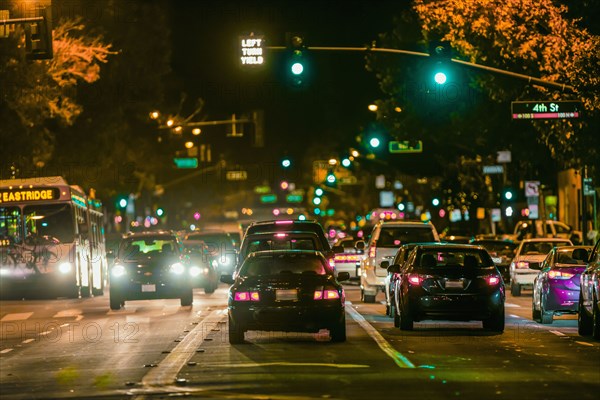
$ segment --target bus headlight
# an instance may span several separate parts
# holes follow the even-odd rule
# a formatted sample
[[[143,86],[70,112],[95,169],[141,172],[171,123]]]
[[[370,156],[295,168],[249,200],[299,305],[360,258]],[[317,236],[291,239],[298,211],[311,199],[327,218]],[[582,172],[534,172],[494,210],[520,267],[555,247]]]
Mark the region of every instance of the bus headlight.
[[[126,270],[124,266],[119,264],[118,264],[114,266],[111,271],[112,276],[116,278],[120,277],[126,274]]]
[[[181,263],[176,263],[171,265],[170,270],[173,273],[179,275],[183,274],[185,272],[185,268],[183,264]]]
[[[196,277],[200,275],[201,273],[201,268],[197,266],[192,266],[190,269],[190,274],[192,277]]]
[[[67,262],[63,262],[65,263],[61,263],[58,268],[61,273],[63,274],[67,274],[71,272],[72,268],[72,267],[71,263]]]

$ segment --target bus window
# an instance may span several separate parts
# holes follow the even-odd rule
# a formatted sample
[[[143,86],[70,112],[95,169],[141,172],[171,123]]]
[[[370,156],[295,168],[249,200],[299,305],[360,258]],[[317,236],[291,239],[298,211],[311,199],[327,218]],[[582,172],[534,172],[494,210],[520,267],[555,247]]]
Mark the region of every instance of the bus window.
[[[21,243],[22,239],[21,222],[21,217],[20,210],[16,207],[0,207],[0,239],[8,239],[13,244],[17,244]]]
[[[24,208],[26,235],[48,236],[56,238],[63,243],[73,242],[75,230],[70,206],[63,204],[58,204],[54,205],[40,205],[28,206]]]

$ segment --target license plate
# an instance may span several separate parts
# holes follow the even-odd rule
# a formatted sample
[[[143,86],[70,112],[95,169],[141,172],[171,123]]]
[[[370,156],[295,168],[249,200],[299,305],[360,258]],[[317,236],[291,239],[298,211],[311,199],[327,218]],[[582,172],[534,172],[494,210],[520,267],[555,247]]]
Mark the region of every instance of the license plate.
[[[144,292],[155,292],[156,290],[156,285],[154,284],[146,284],[141,286],[141,291]]]
[[[297,289],[293,289],[289,290],[276,290],[276,300],[279,301],[291,301],[298,300],[298,293]]]
[[[462,280],[447,280],[445,286],[447,288],[463,288],[463,284]]]

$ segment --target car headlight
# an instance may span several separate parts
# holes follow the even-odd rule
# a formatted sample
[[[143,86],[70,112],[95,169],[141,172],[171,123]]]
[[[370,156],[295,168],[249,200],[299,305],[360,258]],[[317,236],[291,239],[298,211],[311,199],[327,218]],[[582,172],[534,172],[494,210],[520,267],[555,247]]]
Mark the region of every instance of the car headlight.
[[[192,266],[190,269],[190,274],[192,277],[196,277],[202,273],[201,268],[197,266]]]
[[[212,260],[212,261],[211,263],[214,268],[218,268],[218,262],[216,260]]]
[[[176,274],[179,275],[183,274],[185,272],[185,268],[183,264],[181,263],[176,263],[171,265],[170,270],[171,272]]]
[[[111,271],[112,276],[116,278],[120,277],[126,274],[126,268],[122,265],[118,264],[114,266]]]
[[[67,262],[63,262],[65,263],[61,263],[58,268],[61,273],[66,274],[71,272],[72,268],[72,267],[71,263]]]

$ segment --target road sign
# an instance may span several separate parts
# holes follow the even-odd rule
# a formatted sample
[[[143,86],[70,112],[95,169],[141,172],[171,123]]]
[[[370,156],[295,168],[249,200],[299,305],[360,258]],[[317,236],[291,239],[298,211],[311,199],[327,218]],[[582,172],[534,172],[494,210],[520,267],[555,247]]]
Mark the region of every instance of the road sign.
[[[240,58],[242,66],[259,66],[264,64],[264,36],[257,36],[251,35],[249,36],[240,36]]]
[[[231,171],[227,171],[226,174],[226,179],[229,181],[242,181],[247,179],[247,171],[243,170],[233,170]]]
[[[185,158],[175,158],[173,159],[175,164],[177,168],[182,169],[193,169],[198,167],[198,159],[196,158],[189,157]]]
[[[525,181],[525,196],[528,197],[539,197],[539,190],[540,182],[538,181]]]
[[[510,163],[511,161],[511,151],[509,150],[503,150],[501,151],[497,151],[497,163]]]
[[[422,141],[411,141],[405,140],[407,141],[389,141],[389,153],[402,153],[404,154],[409,153],[422,153],[423,149],[423,145]]]
[[[260,199],[261,203],[268,204],[275,203],[277,200],[277,196],[274,194],[264,194],[266,195],[261,195]]]
[[[502,174],[504,171],[504,167],[501,165],[491,165],[489,166],[483,166],[483,174]]]
[[[512,119],[563,119],[580,118],[583,107],[580,101],[515,101],[511,103]]]

